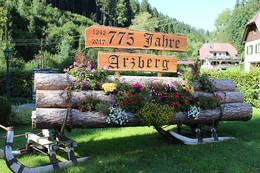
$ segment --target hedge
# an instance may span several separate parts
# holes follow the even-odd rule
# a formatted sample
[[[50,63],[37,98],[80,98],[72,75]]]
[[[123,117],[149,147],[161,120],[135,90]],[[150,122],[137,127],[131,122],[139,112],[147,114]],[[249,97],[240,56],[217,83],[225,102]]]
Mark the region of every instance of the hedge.
[[[238,91],[242,92],[245,98],[245,102],[249,103],[250,104],[255,107],[259,108],[260,106],[260,70],[253,70],[255,71],[247,72],[249,73],[238,71],[231,71],[213,72],[209,71],[206,73],[210,74],[211,78],[222,79],[228,79],[233,80],[236,86]]]
[[[11,97],[17,97],[28,98],[32,98],[32,71],[28,71],[12,70],[14,71],[10,71],[10,83]],[[6,71],[0,71],[0,86],[1,90],[0,91],[0,95],[6,95]]]

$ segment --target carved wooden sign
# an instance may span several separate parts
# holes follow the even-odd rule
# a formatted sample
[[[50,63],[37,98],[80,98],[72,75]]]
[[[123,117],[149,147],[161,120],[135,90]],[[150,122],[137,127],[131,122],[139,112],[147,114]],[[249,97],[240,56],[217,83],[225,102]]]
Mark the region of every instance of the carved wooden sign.
[[[85,48],[94,47],[108,47],[115,48],[138,49],[149,49],[158,50],[181,51],[186,51],[187,47],[187,40],[186,36],[184,36],[169,34],[160,33],[145,31],[139,31],[113,27],[97,26],[91,26],[85,30]]]
[[[109,71],[140,71],[161,72],[176,72],[177,70],[177,58],[175,57],[169,57],[154,55],[126,53],[104,52],[98,52],[98,62],[99,66],[103,68],[107,66]]]

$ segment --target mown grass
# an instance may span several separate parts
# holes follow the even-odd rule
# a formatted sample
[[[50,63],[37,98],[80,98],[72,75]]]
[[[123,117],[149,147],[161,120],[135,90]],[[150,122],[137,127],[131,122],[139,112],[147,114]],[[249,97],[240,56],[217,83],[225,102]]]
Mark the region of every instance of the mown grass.
[[[253,119],[247,122],[222,122],[218,130],[219,136],[234,136],[236,139],[217,143],[206,144],[195,146],[190,146],[168,141],[159,134],[151,127],[121,128],[95,129],[77,129],[67,135],[78,142],[78,146],[76,149],[76,153],[79,158],[87,155],[92,158],[87,162],[76,165],[63,170],[58,170],[54,172],[61,173],[65,172],[74,173],[123,173],[127,172],[132,173],[156,173],[160,172],[179,173],[251,173],[260,172],[260,127],[260,109],[254,109],[253,115]],[[19,161],[27,166],[33,167],[48,163],[48,157],[35,153],[18,158]],[[15,127],[15,133],[19,134],[30,130],[29,126]],[[0,172],[6,173],[10,172],[6,166],[4,160],[0,159]],[[25,138],[15,138],[15,147],[25,143]],[[59,153],[58,159],[63,161],[67,158],[65,153]],[[1,139],[0,143],[2,148],[4,141]],[[1,137],[5,133],[1,130]]]

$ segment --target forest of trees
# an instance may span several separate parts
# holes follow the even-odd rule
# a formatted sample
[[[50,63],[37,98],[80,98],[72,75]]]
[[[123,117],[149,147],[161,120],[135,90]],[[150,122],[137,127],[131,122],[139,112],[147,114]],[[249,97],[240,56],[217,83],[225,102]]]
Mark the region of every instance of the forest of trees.
[[[220,14],[215,23],[216,29],[211,33],[202,29],[196,28],[163,14],[149,4],[148,0],[142,0],[139,4],[139,0],[0,0],[0,44],[3,49],[7,43],[12,50],[11,67],[30,69],[34,67],[50,68],[57,67],[62,68],[73,61],[73,56],[79,52],[83,52],[90,59],[95,60],[98,49],[84,49],[84,29],[94,24],[97,24],[109,26],[126,27],[134,29],[186,35],[188,39],[188,44],[187,51],[182,53],[168,52],[164,52],[164,54],[171,55],[176,55],[180,59],[196,59],[198,56],[198,50],[202,44],[208,41],[223,42],[230,42],[238,49],[240,54],[243,54],[243,48],[240,43],[245,25],[259,10],[259,0],[238,0],[233,10],[227,9]],[[0,69],[5,68],[4,57],[2,51],[0,53]]]

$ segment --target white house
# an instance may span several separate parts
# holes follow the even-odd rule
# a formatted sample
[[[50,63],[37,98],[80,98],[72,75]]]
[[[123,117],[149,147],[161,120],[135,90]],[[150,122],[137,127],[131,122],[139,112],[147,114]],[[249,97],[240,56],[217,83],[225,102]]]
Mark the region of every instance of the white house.
[[[226,70],[227,68],[240,66],[241,61],[241,57],[237,56],[237,51],[235,48],[235,47],[228,43],[206,43],[202,45],[199,51],[200,59],[201,62],[202,60],[202,65],[201,67],[202,69],[219,71],[222,70]]]
[[[251,69],[260,68],[260,11],[258,14],[247,23],[243,36],[241,44],[244,44],[245,46],[245,71],[250,71]]]

